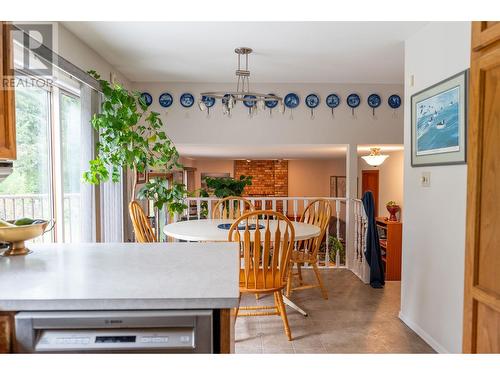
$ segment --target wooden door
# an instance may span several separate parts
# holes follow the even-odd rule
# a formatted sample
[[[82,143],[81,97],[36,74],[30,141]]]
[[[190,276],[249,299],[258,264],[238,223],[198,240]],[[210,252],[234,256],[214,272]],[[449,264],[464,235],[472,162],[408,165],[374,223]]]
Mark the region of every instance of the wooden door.
[[[500,165],[500,23],[486,22],[472,22],[472,45],[469,104],[468,155],[467,208],[466,239],[463,348],[464,353],[500,353]]]
[[[362,195],[367,191],[371,191],[373,195],[374,199],[375,207],[375,217],[378,217],[378,213],[379,191],[379,170],[362,170]]]
[[[12,40],[10,30],[10,26],[7,22],[0,21],[0,108],[0,159],[14,160],[16,156],[15,125],[15,106],[13,85],[8,84],[11,82],[10,78],[13,78],[13,57]]]

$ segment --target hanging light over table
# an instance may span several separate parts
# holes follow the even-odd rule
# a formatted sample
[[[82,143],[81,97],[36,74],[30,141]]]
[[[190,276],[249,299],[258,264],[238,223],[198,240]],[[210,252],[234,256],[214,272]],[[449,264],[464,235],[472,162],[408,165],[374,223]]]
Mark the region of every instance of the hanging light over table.
[[[246,104],[253,103],[252,109],[264,109],[266,102],[271,102],[278,101],[282,106],[283,99],[277,95],[271,94],[265,94],[253,92],[250,91],[249,80],[250,72],[248,68],[248,56],[253,50],[247,47],[235,48],[235,52],[238,56],[238,66],[236,72],[235,72],[237,79],[236,91],[223,91],[205,92],[200,94],[201,98],[206,98],[221,99],[223,107],[223,114],[230,116],[231,115],[231,111],[237,102],[246,102]],[[199,99],[199,106],[201,110],[205,110],[207,106],[203,106],[201,103],[204,99]],[[245,57],[245,69],[241,69],[241,58]]]

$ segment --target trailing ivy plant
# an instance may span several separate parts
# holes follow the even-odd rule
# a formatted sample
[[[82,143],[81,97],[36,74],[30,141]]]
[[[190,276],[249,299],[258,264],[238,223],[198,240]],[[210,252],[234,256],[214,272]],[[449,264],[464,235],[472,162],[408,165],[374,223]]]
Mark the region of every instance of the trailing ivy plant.
[[[167,180],[159,178],[149,180],[138,192],[138,198],[143,199],[154,200],[154,207],[161,210],[164,205],[167,205],[168,210],[171,215],[178,213],[182,213],[187,207],[183,200],[187,195],[187,191],[184,184],[174,183],[170,187]]]
[[[93,126],[99,134],[99,141],[96,146],[96,157],[89,162],[89,170],[83,173],[83,180],[92,184],[99,184],[110,180],[109,168],[111,171],[111,181],[119,182],[121,168],[130,169],[134,175],[134,181],[130,200],[135,200],[138,181],[138,173],[144,173],[148,167],[169,171],[175,168],[183,168],[179,161],[179,155],[172,141],[163,130],[163,124],[159,113],[149,109],[139,92],[130,92],[121,85],[103,80],[94,70],[87,72],[100,83],[103,95],[103,100],[100,113],[94,115],[91,122]],[[168,188],[166,180],[155,179],[146,183],[139,196],[150,199],[154,199],[156,208],[161,209],[166,205],[170,213],[180,212],[187,207],[181,202],[185,195],[185,187],[181,184],[174,184]]]

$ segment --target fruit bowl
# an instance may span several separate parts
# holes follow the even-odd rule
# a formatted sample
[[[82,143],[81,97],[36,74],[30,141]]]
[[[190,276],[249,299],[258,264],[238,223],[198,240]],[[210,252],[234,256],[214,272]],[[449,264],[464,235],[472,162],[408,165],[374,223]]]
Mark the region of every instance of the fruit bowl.
[[[44,220],[36,220],[36,222],[30,225],[10,226],[4,226],[0,227],[0,241],[8,242],[10,246],[2,255],[5,256],[11,256],[26,255],[30,253],[29,249],[25,247],[25,241],[30,240],[42,235],[47,231],[51,230],[53,226],[47,230],[47,227],[50,221]],[[7,222],[13,224],[14,221],[9,221]]]

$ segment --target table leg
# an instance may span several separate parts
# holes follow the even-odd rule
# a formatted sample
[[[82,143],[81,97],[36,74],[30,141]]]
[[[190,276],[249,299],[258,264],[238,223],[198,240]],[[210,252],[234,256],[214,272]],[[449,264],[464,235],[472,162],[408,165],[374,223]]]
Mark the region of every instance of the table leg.
[[[297,305],[284,295],[283,296],[283,303],[287,305],[293,309],[298,312],[305,317],[308,316],[308,313],[300,307]]]

